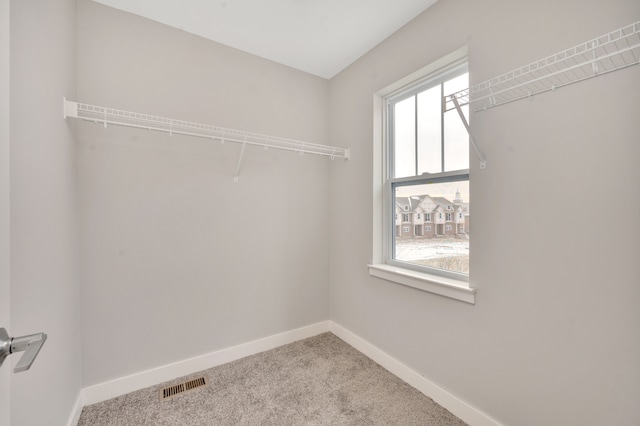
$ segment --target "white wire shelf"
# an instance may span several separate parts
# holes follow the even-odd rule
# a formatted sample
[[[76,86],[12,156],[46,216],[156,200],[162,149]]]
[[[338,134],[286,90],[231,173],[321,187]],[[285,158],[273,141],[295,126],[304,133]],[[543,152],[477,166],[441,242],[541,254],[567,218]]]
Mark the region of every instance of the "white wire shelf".
[[[455,110],[454,97],[461,106],[473,104],[475,111],[484,110],[549,91],[554,91],[558,88],[631,66],[640,64],[640,20],[634,23],[573,47],[506,73],[448,96],[445,99],[445,110]]]
[[[302,155],[307,154],[326,156],[332,159],[338,158],[349,159],[350,155],[350,148],[343,148],[248,132],[168,118],[98,106],[85,104],[64,99],[64,118],[71,117],[102,124],[106,127],[110,125],[123,126],[157,131],[171,134],[177,134],[191,136],[225,142],[239,143],[243,145],[242,155],[246,145],[251,145],[282,150],[297,152]]]

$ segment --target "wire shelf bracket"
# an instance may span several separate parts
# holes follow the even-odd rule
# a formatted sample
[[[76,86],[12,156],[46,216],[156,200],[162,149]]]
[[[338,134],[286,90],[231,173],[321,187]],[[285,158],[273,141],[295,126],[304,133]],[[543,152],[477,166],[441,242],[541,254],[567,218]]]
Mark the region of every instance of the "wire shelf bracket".
[[[459,104],[458,100],[455,97],[452,101],[459,116],[468,133],[471,144],[476,154],[480,160],[480,168],[485,170],[486,166],[486,158],[483,151],[482,151],[474,137],[472,132]]]
[[[63,102],[63,119],[72,118],[103,124],[105,128],[109,125],[113,125],[157,131],[167,133],[171,136],[177,134],[215,140],[225,143],[226,141],[241,144],[240,152],[234,176],[234,182],[238,182],[240,169],[245,153],[246,145],[260,146],[265,149],[272,148],[281,150],[297,152],[301,155],[306,153],[315,155],[326,156],[332,160],[336,158],[342,158],[346,160],[350,159],[350,149],[254,133],[174,119],[86,104],[68,100],[64,97]]]

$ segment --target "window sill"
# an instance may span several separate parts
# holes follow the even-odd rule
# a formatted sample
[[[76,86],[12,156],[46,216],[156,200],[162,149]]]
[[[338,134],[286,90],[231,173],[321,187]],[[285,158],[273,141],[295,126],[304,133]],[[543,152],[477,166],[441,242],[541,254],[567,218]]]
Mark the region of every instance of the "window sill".
[[[379,278],[428,292],[440,295],[471,304],[475,304],[475,296],[476,290],[468,287],[459,281],[453,279],[411,270],[385,264],[373,264],[368,266],[370,275]]]

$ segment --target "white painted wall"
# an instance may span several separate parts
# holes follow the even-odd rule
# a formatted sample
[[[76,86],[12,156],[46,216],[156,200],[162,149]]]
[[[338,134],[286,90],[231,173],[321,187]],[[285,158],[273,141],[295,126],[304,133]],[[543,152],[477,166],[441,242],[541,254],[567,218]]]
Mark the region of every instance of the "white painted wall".
[[[491,1],[443,0],[331,80],[331,140],[350,142],[353,156],[347,167],[331,165],[331,319],[498,420],[511,425],[569,424],[578,425],[637,424],[640,417],[640,344],[639,275],[640,234],[639,143],[640,79],[637,66],[541,96],[472,115],[471,124],[488,157],[488,169],[480,170],[477,160],[471,163],[474,232],[472,241],[471,284],[479,290],[475,306],[368,277],[366,265],[372,260],[372,217],[362,213],[358,220],[344,221],[345,206],[373,206],[372,94],[454,50],[469,44],[471,83],[484,80],[640,19],[640,3],[635,0],[585,3],[581,1]],[[616,206],[616,225],[604,229],[596,223],[601,214],[591,209],[595,197],[599,206]],[[555,216],[546,214],[550,210],[559,214],[577,211],[581,214],[559,225]]]
[[[137,130],[82,123],[78,124],[82,267],[83,379],[84,387],[329,319],[328,250],[329,159],[247,147],[238,184],[232,179],[241,146]],[[326,144],[328,140],[329,81],[261,59],[154,22],[91,2],[78,1],[78,99],[82,102]]]
[[[75,97],[76,65],[75,0],[41,1],[11,1],[10,14],[10,176],[11,288],[11,335],[18,336],[42,331],[48,333],[48,339],[35,362],[29,371],[11,376],[11,425],[65,425],[81,390],[78,260],[78,230],[76,178],[76,144],[73,126],[62,119],[62,97]],[[15,354],[3,368],[11,368],[21,357]]]
[[[10,104],[9,100],[10,86],[9,60],[10,56],[10,0],[0,0],[0,327],[10,330],[10,224],[10,130]],[[6,366],[0,369],[0,425],[8,424],[10,417],[10,402],[9,395],[10,369]]]

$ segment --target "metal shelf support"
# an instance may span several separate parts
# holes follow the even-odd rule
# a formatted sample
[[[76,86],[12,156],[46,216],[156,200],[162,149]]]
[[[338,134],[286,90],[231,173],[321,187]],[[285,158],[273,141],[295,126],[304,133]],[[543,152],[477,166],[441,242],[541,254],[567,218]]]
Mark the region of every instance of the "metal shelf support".
[[[246,142],[241,145],[241,148],[237,164],[236,169],[234,176],[234,182],[238,183],[239,179],[239,173],[243,159],[246,147]]]
[[[271,148],[288,151],[293,151],[302,154],[306,153],[330,157],[331,159],[342,158],[346,160],[350,158],[350,148],[337,147],[237,130],[179,120],[120,110],[70,101],[63,98],[63,119],[76,118],[96,123],[102,123],[106,129],[108,124],[157,131],[167,133],[171,136],[177,134],[214,140],[218,140],[222,143],[227,142],[238,143],[242,145],[233,181],[238,182],[238,177],[245,151],[246,145],[260,146],[266,149]]]
[[[456,109],[461,120],[467,131],[472,146],[476,154],[480,160],[480,168],[485,170],[486,166],[486,158],[483,151],[480,148],[473,135],[471,131],[468,123],[463,113],[459,104],[458,100],[454,97],[452,101]]]

